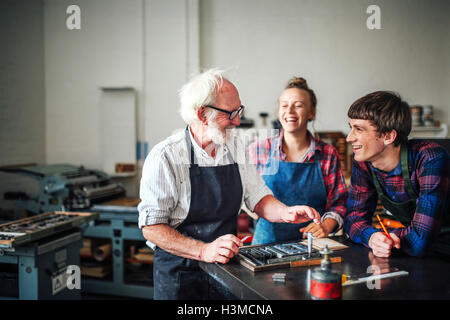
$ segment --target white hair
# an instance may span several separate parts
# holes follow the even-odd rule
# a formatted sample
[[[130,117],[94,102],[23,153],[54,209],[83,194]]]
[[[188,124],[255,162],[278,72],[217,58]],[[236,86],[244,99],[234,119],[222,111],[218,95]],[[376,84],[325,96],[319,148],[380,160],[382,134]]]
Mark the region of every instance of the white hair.
[[[223,83],[225,70],[217,68],[213,68],[194,77],[179,90],[180,102],[180,111],[181,116],[186,123],[190,125],[198,121],[200,121],[197,116],[197,111],[201,106],[208,105],[214,105],[217,94]],[[215,119],[216,111],[208,108],[208,114],[206,115],[209,120]]]

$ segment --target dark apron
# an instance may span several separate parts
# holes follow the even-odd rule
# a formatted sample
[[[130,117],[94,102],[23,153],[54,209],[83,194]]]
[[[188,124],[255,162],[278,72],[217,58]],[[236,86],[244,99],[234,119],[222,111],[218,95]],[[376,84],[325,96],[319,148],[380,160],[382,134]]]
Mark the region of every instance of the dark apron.
[[[327,195],[319,160],[319,153],[316,152],[315,161],[311,163],[300,163],[277,160],[274,153],[278,146],[273,146],[270,155],[268,162],[264,169],[262,176],[266,184],[272,191],[275,197],[287,206],[302,205],[306,205],[312,207],[318,211],[320,215],[324,214],[327,199]],[[268,221],[259,217],[255,230],[252,244],[266,244],[276,242],[281,242],[301,239],[302,233],[298,230],[309,225],[312,221],[299,224],[283,223],[277,223]]]
[[[413,219],[416,209],[416,204],[417,196],[412,187],[408,166],[408,152],[406,144],[402,144],[401,149],[401,157],[400,159],[401,163],[402,175],[405,181],[405,186],[409,199],[403,202],[394,202],[386,195],[385,195],[377,178],[373,170],[371,170],[374,183],[378,196],[384,208],[390,212],[394,217],[397,220],[407,227]],[[437,240],[433,244],[432,251],[440,253],[447,255],[450,255],[450,240],[449,233],[450,229],[446,221],[446,217],[442,217],[443,226],[442,226]]]
[[[191,200],[187,217],[176,229],[184,235],[205,242],[211,242],[225,234],[237,235],[237,216],[240,210],[243,191],[238,165],[234,162],[229,151],[228,156],[233,163],[225,166],[203,167],[198,166],[187,127],[186,132],[186,139],[191,161],[189,170],[191,187]],[[216,298],[210,294],[211,290],[210,277],[199,268],[198,261],[176,256],[157,247],[155,250],[153,275],[154,283],[154,300],[160,300],[195,299],[193,300]]]

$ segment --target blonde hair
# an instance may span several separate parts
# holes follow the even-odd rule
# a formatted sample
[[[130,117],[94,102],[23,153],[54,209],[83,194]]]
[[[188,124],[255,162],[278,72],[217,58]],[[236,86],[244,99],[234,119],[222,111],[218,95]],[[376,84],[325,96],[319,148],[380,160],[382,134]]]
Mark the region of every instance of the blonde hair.
[[[313,90],[308,86],[306,79],[305,79],[301,77],[294,77],[289,80],[289,81],[285,88],[285,89],[294,88],[295,88],[307,91],[309,95],[311,103],[312,108],[316,108],[317,103],[317,99],[315,94]]]

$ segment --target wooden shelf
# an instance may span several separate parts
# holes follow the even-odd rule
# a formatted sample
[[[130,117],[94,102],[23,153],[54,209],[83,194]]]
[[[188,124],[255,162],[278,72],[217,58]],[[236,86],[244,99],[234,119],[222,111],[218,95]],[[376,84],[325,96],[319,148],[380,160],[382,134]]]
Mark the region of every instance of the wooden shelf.
[[[410,139],[417,138],[446,138],[448,134],[448,129],[447,124],[442,123],[439,127],[416,126],[412,126],[411,132],[409,136]]]
[[[431,132],[439,132],[445,130],[441,127],[435,127],[419,126],[415,126],[413,127],[412,127],[411,131],[422,132],[430,131]]]

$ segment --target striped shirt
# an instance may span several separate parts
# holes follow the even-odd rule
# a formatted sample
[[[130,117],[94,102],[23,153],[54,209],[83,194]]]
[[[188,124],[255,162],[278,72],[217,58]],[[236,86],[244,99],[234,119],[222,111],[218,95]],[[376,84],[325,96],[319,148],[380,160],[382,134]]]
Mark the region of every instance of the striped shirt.
[[[322,216],[321,220],[323,221],[327,218],[332,218],[337,221],[338,227],[335,231],[339,230],[343,225],[343,219],[346,207],[348,193],[347,188],[340,164],[337,151],[333,146],[320,140],[316,140],[309,131],[307,133],[311,141],[310,147],[304,156],[299,162],[314,162],[319,155],[319,162],[327,195],[327,199],[325,208],[325,212]],[[249,146],[248,151],[250,161],[256,165],[257,170],[261,175],[268,162],[272,149],[274,149],[274,158],[281,161],[286,161],[287,156],[282,149],[282,144],[284,132],[281,129],[279,135],[256,142]]]
[[[409,140],[408,145],[408,168],[413,189],[418,197],[416,201],[416,210],[410,225],[405,228],[387,228],[388,232],[396,234],[401,240],[401,249],[412,256],[423,256],[429,248],[431,243],[439,233],[444,216],[448,214],[449,180],[449,158],[446,150],[434,143],[418,140]],[[368,247],[368,242],[372,234],[380,231],[372,226],[372,217],[377,205],[378,197],[369,168],[373,170],[385,195],[395,202],[402,202],[409,199],[402,173],[400,161],[397,167],[390,172],[385,172],[377,169],[367,162],[358,162],[353,160],[351,183],[344,228],[354,242],[363,244]]]
[[[189,174],[190,160],[190,153],[187,148],[185,129],[169,137],[155,146],[145,159],[140,185],[140,195],[141,201],[138,206],[139,216],[139,228],[149,225],[166,224],[175,228],[181,224],[187,217],[190,205],[191,195],[191,187]],[[253,211],[255,207],[263,197],[272,193],[257,172],[255,166],[246,162],[245,148],[242,142],[236,138],[232,143],[217,149],[215,158],[210,157],[196,142],[190,133],[190,137],[196,158],[199,166],[212,166],[227,165],[233,163],[227,153],[231,153],[233,159],[238,165],[243,188],[242,205],[243,201],[249,209]],[[147,244],[153,247],[152,243]]]

